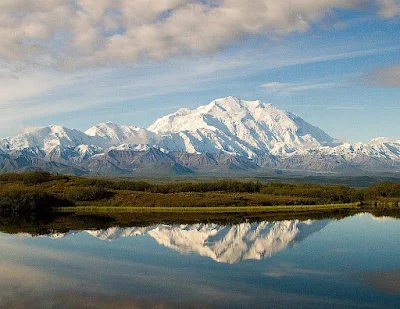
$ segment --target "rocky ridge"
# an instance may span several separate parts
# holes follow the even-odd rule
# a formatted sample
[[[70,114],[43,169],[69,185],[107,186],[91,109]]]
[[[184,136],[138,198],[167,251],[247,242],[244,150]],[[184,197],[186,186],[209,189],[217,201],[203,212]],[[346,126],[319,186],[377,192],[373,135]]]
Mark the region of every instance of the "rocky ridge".
[[[246,101],[233,97],[229,97],[215,100],[209,104],[192,110],[183,109],[159,119],[147,128],[120,125],[110,122],[98,124],[84,132],[55,125],[34,129],[16,136],[0,140],[0,172],[22,171],[43,169],[55,172],[83,175],[155,175],[166,174],[170,175],[228,173],[259,170],[285,170],[319,172],[351,173],[357,171],[400,171],[400,140],[392,140],[385,138],[377,138],[368,143],[354,143],[340,142],[296,115],[278,109],[271,104],[258,101]]]

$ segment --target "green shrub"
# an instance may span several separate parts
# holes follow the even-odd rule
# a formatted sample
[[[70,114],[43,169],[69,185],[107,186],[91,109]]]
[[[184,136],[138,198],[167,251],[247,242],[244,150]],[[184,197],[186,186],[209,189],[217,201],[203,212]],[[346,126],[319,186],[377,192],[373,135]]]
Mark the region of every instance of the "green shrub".
[[[379,197],[392,198],[396,198],[400,197],[400,183],[390,182],[381,182],[366,189],[366,194],[370,197]]]
[[[40,184],[48,181],[51,180],[51,175],[49,172],[41,171],[33,171],[35,172],[30,172],[23,174],[23,183],[27,185],[31,185]]]
[[[19,213],[42,212],[51,212],[52,207],[63,206],[67,204],[65,200],[58,199],[52,195],[46,192],[37,189],[27,188],[10,188],[5,190],[0,193],[0,212],[2,213],[15,214]]]
[[[143,181],[132,181],[126,180],[116,181],[94,178],[90,179],[85,179],[79,182],[80,186],[101,188],[115,190],[124,190],[148,192],[168,194],[168,193],[191,192],[206,192],[219,191],[226,192],[249,193],[259,193],[263,185],[259,182],[246,182],[226,180],[221,181],[193,183],[187,182],[164,184],[153,184]]]
[[[110,184],[109,188],[115,190],[122,190],[141,191],[151,191],[154,187],[154,185],[152,185],[146,182],[142,181],[130,181],[125,180],[121,181],[115,181]]]
[[[72,188],[68,188],[65,192],[65,198],[72,202],[83,201],[96,201],[110,198],[114,195],[113,193],[103,188],[99,187],[70,187]]]
[[[90,187],[107,188],[111,188],[114,182],[110,180],[103,179],[97,178],[79,178],[79,180],[78,184],[81,186]]]
[[[7,173],[5,174],[0,174],[0,182],[14,182],[23,181],[24,174],[12,173]]]
[[[159,185],[154,185],[150,190],[151,192],[158,193],[168,194],[169,193],[192,192],[206,192],[219,191],[223,192],[246,193],[259,193],[263,185],[259,182],[246,182],[225,180],[223,181],[208,182],[192,183],[184,183],[186,182],[169,184]]]
[[[319,199],[323,203],[344,203],[355,202],[364,200],[364,195],[362,191],[347,187],[339,185],[331,186],[326,186],[310,184],[297,184],[275,183],[266,183],[261,190],[261,193],[274,195],[281,196],[293,196],[315,198]]]

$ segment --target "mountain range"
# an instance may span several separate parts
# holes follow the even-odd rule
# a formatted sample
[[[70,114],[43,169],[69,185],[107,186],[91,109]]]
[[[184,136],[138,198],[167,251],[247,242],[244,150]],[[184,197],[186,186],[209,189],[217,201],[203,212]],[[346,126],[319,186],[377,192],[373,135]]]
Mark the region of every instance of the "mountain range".
[[[227,226],[212,224],[172,225],[160,225],[145,227],[137,227],[125,228],[115,227],[104,230],[87,230],[85,232],[101,240],[106,240],[111,241],[121,238],[144,235],[148,235],[155,239],[158,244],[174,250],[185,255],[192,253],[208,257],[218,262],[232,264],[247,260],[259,260],[267,258],[292,246],[325,227],[331,220],[306,221],[290,220],[285,221],[269,222],[265,221],[258,223],[243,223],[235,225]],[[65,234],[48,234],[47,237],[54,238],[62,238],[71,234],[75,234],[76,230]]]
[[[174,113],[160,118],[147,128],[116,124],[111,122],[101,123],[90,128],[85,132],[55,125],[31,129],[22,134],[0,140],[0,172],[39,170],[80,175],[122,175],[126,176],[145,175],[185,175],[222,174],[263,171],[296,171],[350,173],[358,172],[385,171],[396,172],[400,171],[400,140],[392,140],[385,138],[377,138],[368,143],[353,143],[343,142],[336,139],[292,113],[280,110],[271,104],[258,101],[246,101],[231,96],[215,100],[209,104],[195,109],[181,109]]]

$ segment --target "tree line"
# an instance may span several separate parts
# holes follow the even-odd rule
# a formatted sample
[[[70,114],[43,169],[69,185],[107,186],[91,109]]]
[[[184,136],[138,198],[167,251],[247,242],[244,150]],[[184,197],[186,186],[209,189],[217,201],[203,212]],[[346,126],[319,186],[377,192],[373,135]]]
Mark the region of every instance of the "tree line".
[[[81,177],[61,175],[54,175],[47,172],[35,171],[26,173],[12,173],[0,175],[0,212],[16,213],[21,212],[44,211],[56,206],[73,205],[78,202],[98,201],[110,199],[120,191],[145,192],[157,194],[172,194],[189,192],[198,193],[217,192],[228,193],[253,193],[275,197],[278,202],[280,197],[293,197],[317,199],[319,203],[343,203],[360,202],[382,198],[400,199],[400,182],[382,182],[365,189],[359,189],[338,185],[295,184],[272,182],[225,180],[220,180],[204,182],[183,182],[156,184],[144,181]]]

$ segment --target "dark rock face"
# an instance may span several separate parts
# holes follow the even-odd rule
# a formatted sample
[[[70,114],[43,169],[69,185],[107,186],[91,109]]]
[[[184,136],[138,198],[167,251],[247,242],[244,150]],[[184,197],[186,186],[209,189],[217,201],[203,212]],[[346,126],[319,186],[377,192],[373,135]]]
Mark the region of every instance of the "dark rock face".
[[[400,169],[400,162],[386,158],[379,158],[366,156],[350,158],[338,155],[315,153],[302,154],[283,158],[265,154],[250,159],[242,156],[235,156],[225,153],[196,153],[176,152],[166,153],[154,147],[144,151],[110,149],[93,155],[81,155],[72,148],[66,148],[61,151],[55,151],[50,154],[36,148],[0,153],[0,173],[19,172],[35,170],[45,170],[55,173],[82,175],[135,176],[180,175],[226,175],[244,172],[251,172],[280,169],[285,170],[315,172],[328,172],[342,173],[384,171],[392,172]]]

